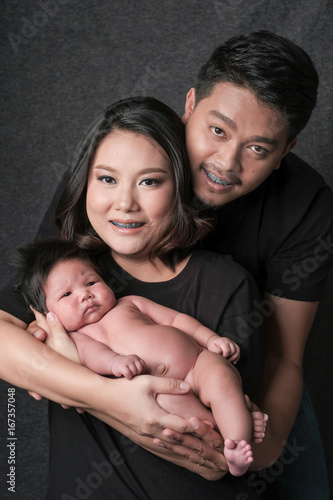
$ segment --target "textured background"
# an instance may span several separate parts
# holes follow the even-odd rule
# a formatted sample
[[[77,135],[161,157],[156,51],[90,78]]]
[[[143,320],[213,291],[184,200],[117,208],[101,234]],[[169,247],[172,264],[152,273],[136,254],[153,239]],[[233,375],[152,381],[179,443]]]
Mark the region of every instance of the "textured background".
[[[139,1],[127,0],[101,1],[73,0],[32,0],[25,2],[1,0],[0,46],[1,98],[0,225],[1,229],[0,256],[0,280],[8,277],[7,263],[16,245],[33,237],[61,176],[68,166],[81,134],[110,102],[131,95],[152,95],[165,101],[181,115],[187,91],[195,81],[198,69],[216,46],[235,34],[263,29],[268,29],[290,38],[309,52],[316,65],[321,81],[318,105],[306,130],[301,135],[296,152],[317,169],[333,187],[332,155],[333,57],[333,4],[331,0],[300,0],[296,2],[268,0],[189,0]],[[23,391],[17,390],[17,473],[15,494],[7,493],[4,478],[8,471],[5,441],[7,434],[6,414],[8,385],[0,382],[0,497],[18,500],[42,500],[47,479],[47,405],[33,400]],[[332,430],[330,404],[332,400],[332,308],[333,286],[331,276],[308,343],[305,361],[305,373],[318,417],[330,472],[333,477]]]

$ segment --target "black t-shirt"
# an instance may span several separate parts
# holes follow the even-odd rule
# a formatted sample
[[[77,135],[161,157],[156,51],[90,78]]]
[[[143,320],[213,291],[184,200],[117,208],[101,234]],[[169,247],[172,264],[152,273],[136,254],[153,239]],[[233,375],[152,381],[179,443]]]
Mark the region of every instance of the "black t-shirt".
[[[174,278],[168,281],[147,283],[134,278],[120,268],[110,255],[98,259],[96,263],[101,271],[103,277],[118,298],[129,295],[137,295],[145,297],[158,303],[194,317],[203,324],[222,336],[232,338],[241,348],[241,357],[236,366],[241,374],[245,392],[254,398],[260,382],[263,359],[263,343],[264,305],[260,298],[255,282],[248,272],[229,258],[211,252],[195,250],[184,269]]]
[[[249,270],[254,277],[261,293],[267,291],[272,294],[294,300],[316,301],[320,299],[326,276],[333,260],[333,196],[332,191],[317,172],[294,154],[290,153],[282,161],[279,169],[274,171],[256,190],[216,210],[217,221],[216,228],[204,239],[203,247],[222,254],[230,254],[239,263]]]
[[[236,499],[238,494],[247,494],[246,498],[258,498],[248,483],[251,473],[239,478],[233,478],[229,474],[219,481],[211,482],[157,457],[141,448],[111,428],[87,414],[81,416],[74,411],[64,411],[58,404],[50,403],[50,434],[51,438],[50,469],[50,481],[47,499],[78,498],[77,492],[91,492],[90,499],[136,499],[181,500],[185,498],[198,499]],[[254,398],[261,376],[263,355],[262,322],[256,322],[255,326],[250,323],[260,300],[253,279],[240,266],[229,259],[211,252],[195,251],[183,271],[171,280],[159,283],[145,283],[134,278],[121,269],[109,255],[98,259],[97,263],[105,280],[119,297],[132,294],[144,296],[158,303],[191,315],[221,335],[231,337],[241,346],[241,358],[236,366],[242,375],[245,391]]]

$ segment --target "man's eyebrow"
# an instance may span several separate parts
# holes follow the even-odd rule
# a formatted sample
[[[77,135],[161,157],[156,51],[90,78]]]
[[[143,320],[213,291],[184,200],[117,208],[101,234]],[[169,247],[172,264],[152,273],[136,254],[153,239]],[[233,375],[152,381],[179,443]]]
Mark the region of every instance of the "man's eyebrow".
[[[251,142],[256,142],[265,143],[269,145],[275,146],[279,143],[278,142],[276,139],[272,139],[267,137],[259,136],[252,136],[250,139]]]
[[[213,110],[209,111],[209,114],[216,118],[217,118],[221,120],[231,127],[231,128],[235,130],[237,129],[237,125],[236,124],[232,119],[224,115],[218,111],[216,110]]]
[[[225,123],[229,126],[234,130],[237,130],[237,126],[235,122],[230,118],[224,115],[218,111],[216,110],[210,110],[209,114],[218,119],[219,119]],[[267,137],[255,135],[250,138],[251,143],[252,142],[257,142],[264,143],[269,145],[276,146],[279,142],[275,139],[274,139]]]

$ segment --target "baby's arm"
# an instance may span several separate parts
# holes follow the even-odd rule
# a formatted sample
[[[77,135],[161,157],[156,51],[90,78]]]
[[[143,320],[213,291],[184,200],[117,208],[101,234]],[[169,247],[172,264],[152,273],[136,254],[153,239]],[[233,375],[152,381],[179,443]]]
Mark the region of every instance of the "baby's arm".
[[[123,376],[128,379],[133,379],[131,378],[144,372],[146,367],[145,363],[142,359],[135,355],[121,355],[114,352],[106,345],[82,333],[74,332],[69,333],[69,335],[74,342],[77,348],[79,354],[80,360],[83,365],[97,373],[105,375]]]
[[[238,361],[240,354],[240,348],[231,339],[219,336],[213,331],[203,325],[193,317],[179,312],[158,304],[146,298],[138,296],[128,296],[118,301],[120,303],[125,300],[130,301],[144,314],[150,317],[156,324],[172,326],[182,331],[191,337],[201,346],[211,351],[222,355],[230,361],[234,363]]]

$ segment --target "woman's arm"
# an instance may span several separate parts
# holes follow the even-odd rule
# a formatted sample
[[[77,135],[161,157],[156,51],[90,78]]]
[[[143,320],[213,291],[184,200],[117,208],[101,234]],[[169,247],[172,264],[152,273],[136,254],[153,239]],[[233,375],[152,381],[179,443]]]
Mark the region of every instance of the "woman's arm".
[[[202,449],[211,460],[206,467],[196,468],[201,458],[194,448],[188,451],[185,457],[176,452],[172,454],[167,450],[153,443],[153,437],[162,439],[164,429],[169,428],[181,433],[194,432],[190,422],[175,415],[169,415],[156,404],[157,393],[182,394],[189,390],[189,385],[184,382],[165,378],[142,375],[129,381],[124,378],[114,379],[105,378],[65,358],[44,344],[37,340],[23,329],[27,325],[6,313],[0,311],[0,378],[14,385],[34,392],[61,404],[78,407],[90,412],[99,418],[122,432],[128,437],[152,452],[197,473],[206,474],[208,479],[216,479],[223,474],[224,459],[219,452],[197,439],[197,449]],[[49,327],[54,330],[60,327],[56,319]]]

